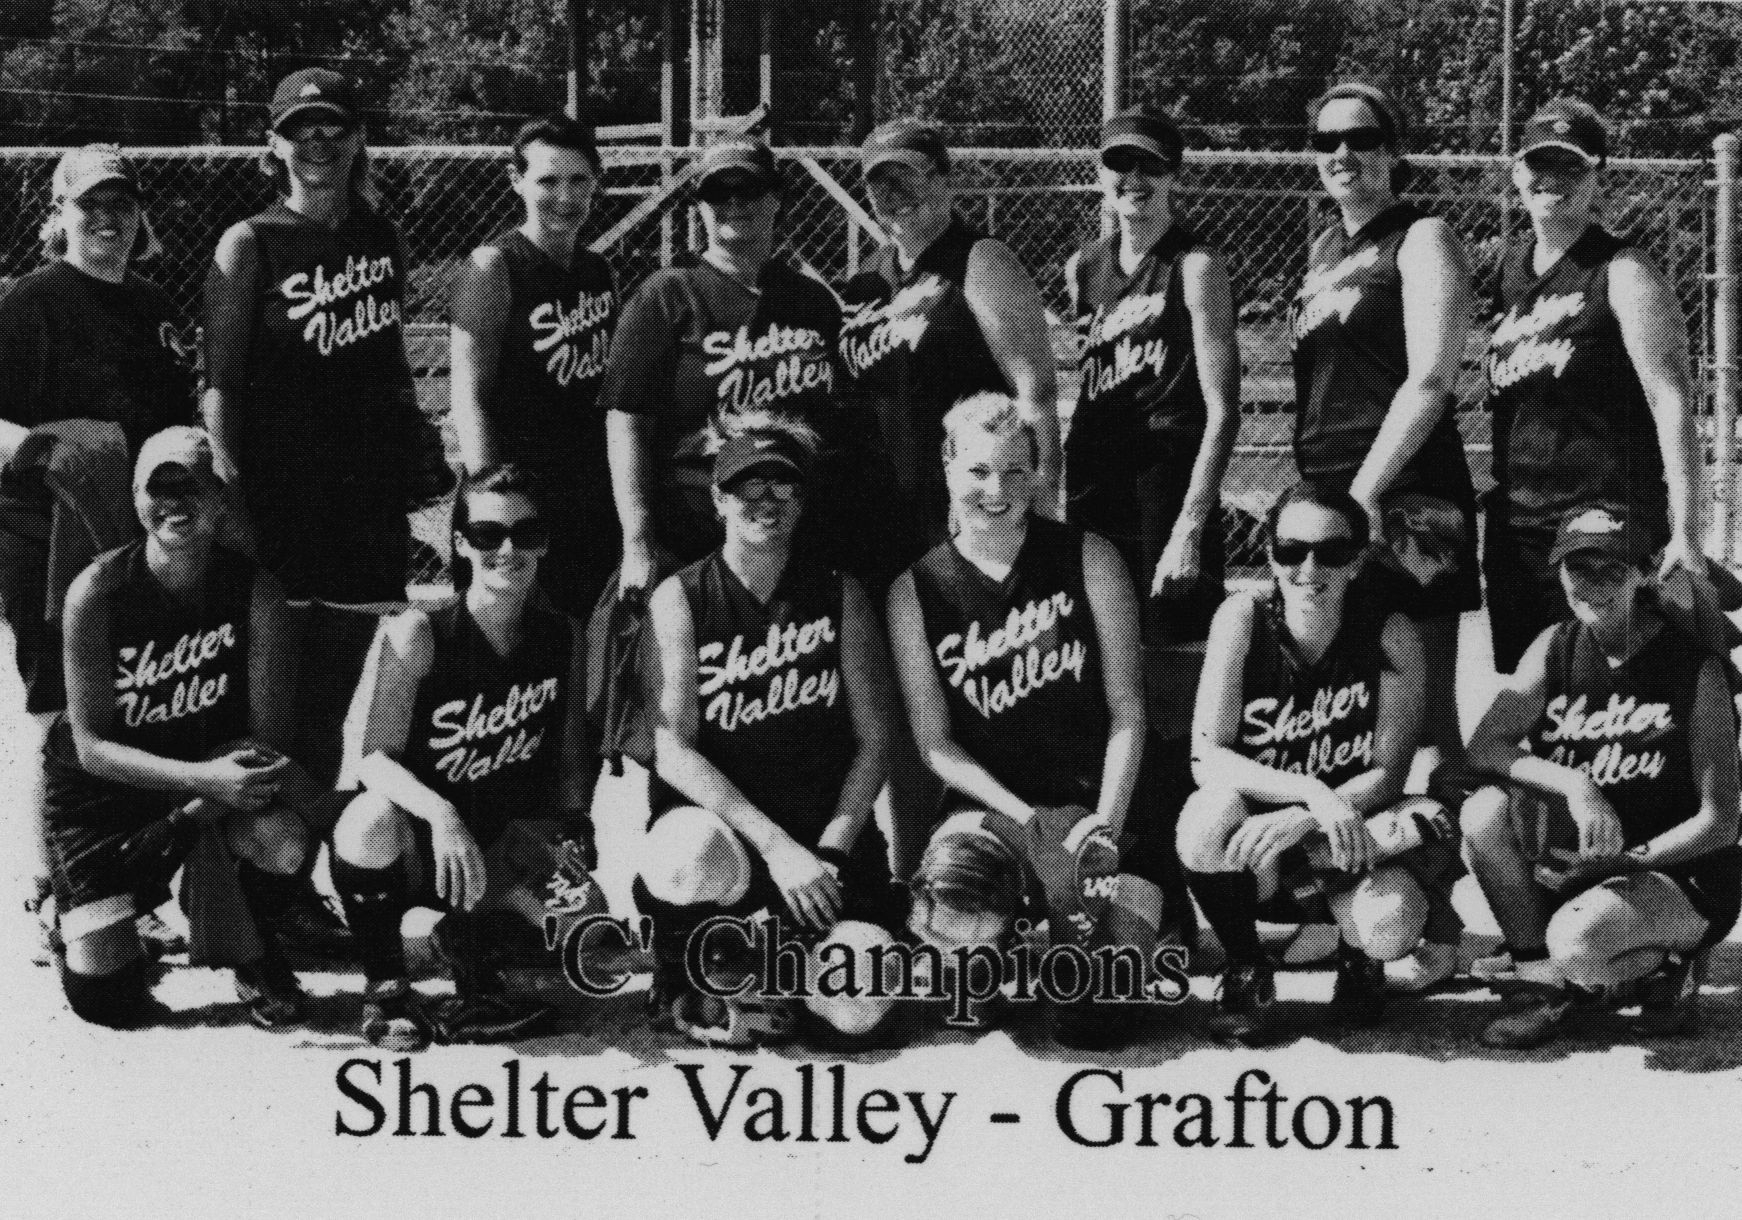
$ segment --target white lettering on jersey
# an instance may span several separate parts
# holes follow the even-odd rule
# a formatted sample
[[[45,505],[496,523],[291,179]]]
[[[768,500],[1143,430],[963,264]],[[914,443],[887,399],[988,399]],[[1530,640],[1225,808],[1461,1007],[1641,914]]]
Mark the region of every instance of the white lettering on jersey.
[[[1316,777],[1358,762],[1370,768],[1373,758],[1374,732],[1371,728],[1341,742],[1335,741],[1333,727],[1372,703],[1372,693],[1366,681],[1357,681],[1335,690],[1317,690],[1310,707],[1298,709],[1292,696],[1284,703],[1269,695],[1248,700],[1242,715],[1241,741],[1257,762],[1286,772]],[[1303,755],[1288,748],[1291,743],[1308,742]]]
[[[1585,304],[1585,293],[1577,292],[1539,297],[1528,313],[1520,315],[1514,307],[1494,331],[1488,363],[1489,382],[1496,389],[1503,389],[1547,368],[1558,378],[1562,376],[1576,349],[1571,338],[1542,339],[1542,332],[1581,312]]]
[[[548,353],[545,366],[559,387],[565,388],[576,382],[602,376],[608,356],[610,338],[607,325],[614,314],[615,296],[610,292],[594,294],[580,291],[574,310],[566,309],[560,301],[542,302],[530,312],[528,322],[534,336],[532,347],[535,353]],[[586,335],[584,344],[574,341]]]
[[[1067,674],[1082,683],[1086,664],[1086,644],[1079,640],[1064,640],[1043,652],[1036,644],[1075,610],[1075,601],[1063,591],[1012,609],[1001,626],[982,636],[979,622],[970,622],[966,633],[947,634],[936,646],[936,656],[951,686],[959,688],[972,707],[987,719],[1011,708],[1043,686],[1062,681]],[[998,680],[974,672],[1011,655],[1009,678]]]
[[[781,400],[817,390],[827,392],[833,389],[833,369],[822,334],[814,329],[771,324],[763,334],[752,339],[747,323],[733,332],[715,331],[704,336],[701,347],[710,359],[703,369],[705,376],[718,377],[717,400],[722,412],[743,412],[767,407]]]
[[[1345,324],[1362,295],[1360,287],[1343,285],[1342,281],[1379,263],[1378,247],[1367,246],[1330,266],[1309,271],[1304,279],[1296,301],[1294,324],[1294,337],[1298,342],[1334,314]]]
[[[698,698],[703,701],[702,717],[728,732],[810,705],[835,706],[840,693],[840,673],[833,667],[803,676],[796,667],[801,658],[838,639],[832,617],[826,615],[809,623],[771,624],[763,642],[746,651],[744,635],[735,634],[729,645],[714,641],[698,646]],[[769,676],[766,691],[757,695],[728,688]]]
[[[228,673],[202,678],[199,669],[216,660],[224,652],[236,647],[237,637],[233,624],[225,623],[213,629],[185,634],[165,653],[157,654],[155,639],[140,646],[124,646],[118,649],[115,680],[116,704],[128,729],[147,724],[161,724],[210,710],[228,693]],[[164,697],[154,698],[151,688],[173,680],[174,684]]]
[[[946,282],[936,275],[930,275],[904,289],[882,305],[869,302],[849,307],[843,325],[840,346],[844,364],[853,376],[858,376],[901,346],[915,352],[929,325],[928,302],[945,292]]]
[[[287,277],[280,285],[280,292],[290,303],[285,314],[290,321],[306,319],[302,336],[323,356],[399,325],[402,311],[397,300],[380,301],[368,290],[391,279],[395,273],[395,260],[390,254],[372,258],[348,255],[342,270],[329,277],[324,264],[318,264],[313,273],[297,272]],[[334,307],[352,297],[349,312]]]

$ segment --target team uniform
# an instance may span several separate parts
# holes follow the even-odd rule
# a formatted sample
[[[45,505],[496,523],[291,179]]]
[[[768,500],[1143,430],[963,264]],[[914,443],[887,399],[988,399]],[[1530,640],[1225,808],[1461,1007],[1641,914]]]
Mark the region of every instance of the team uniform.
[[[1626,849],[1643,844],[1691,817],[1701,806],[1689,739],[1700,671],[1713,655],[1686,634],[1666,626],[1620,666],[1612,665],[1585,624],[1566,619],[1555,627],[1548,654],[1545,710],[1526,739],[1530,753],[1588,774],[1620,819]],[[1725,939],[1742,909],[1742,848],[1729,844],[1689,862],[1652,869],[1675,881],[1695,910],[1710,923],[1702,948]],[[1576,838],[1563,804],[1556,804],[1544,839],[1571,841]]]
[[[1191,318],[1183,295],[1181,260],[1202,245],[1190,230],[1175,223],[1127,277],[1120,267],[1118,237],[1111,236],[1078,251],[1072,269],[1081,345],[1081,389],[1065,446],[1068,520],[1108,539],[1119,551],[1140,588],[1142,640],[1149,646],[1202,640],[1223,594],[1223,539],[1219,521],[1207,523],[1200,546],[1201,570],[1195,588],[1178,597],[1147,597],[1148,584],[1169,541],[1183,503],[1206,428],[1206,408],[1197,370]]]
[[[589,613],[620,555],[620,531],[613,501],[599,397],[617,314],[617,298],[611,270],[603,258],[577,245],[572,267],[561,266],[516,228],[484,244],[500,254],[508,276],[509,298],[494,381],[483,410],[492,433],[501,440],[502,458],[532,471],[544,487],[540,500],[551,527],[551,547],[540,563],[540,583],[560,611],[583,617]]]
[[[108,631],[115,675],[113,715],[107,737],[116,743],[179,761],[200,761],[221,746],[246,736],[250,727],[249,657],[251,612],[256,569],[250,561],[222,549],[214,551],[202,600],[189,604],[164,589],[147,565],[143,539],[107,553],[96,561],[98,587],[108,587]],[[52,725],[43,751],[46,783],[45,818],[62,933],[69,941],[157,906],[167,894],[168,883],[197,838],[201,824],[175,815],[190,794],[153,791],[97,778],[80,766],[70,723],[63,712]]]
[[[1300,475],[1347,491],[1372,447],[1396,393],[1407,377],[1408,362],[1398,253],[1410,227],[1425,214],[1409,203],[1394,203],[1352,235],[1335,222],[1314,241],[1306,276],[1290,310],[1297,411],[1294,453]],[[1452,566],[1425,585],[1385,564],[1371,564],[1365,576],[1388,605],[1416,619],[1438,618],[1478,607],[1481,603],[1475,544],[1475,496],[1450,397],[1435,427],[1385,492],[1385,511],[1409,514],[1425,510],[1446,519],[1456,540],[1450,555]]]
[[[192,326],[163,290],[131,272],[120,284],[101,280],[59,260],[20,278],[0,301],[0,418],[28,429],[74,419],[92,419],[116,423],[126,440],[126,470],[146,438],[168,426],[190,422],[195,399]],[[65,706],[59,614],[49,614],[46,597],[52,496],[39,471],[9,472],[0,477],[0,598],[12,631],[29,712],[52,712]]]
[[[985,237],[954,215],[946,228],[904,272],[893,244],[882,248],[871,267],[851,279],[842,291],[846,312],[840,335],[841,360],[854,398],[874,405],[898,490],[894,502],[878,505],[880,526],[891,545],[889,578],[946,537],[949,508],[941,461],[943,415],[961,399],[986,390],[1009,394],[1013,390],[991,351],[964,292],[971,251]]]
[[[261,562],[280,576],[290,597],[353,603],[404,600],[409,547],[408,502],[413,493],[417,427],[416,394],[401,332],[405,276],[403,244],[396,226],[373,213],[355,211],[337,227],[315,223],[279,203],[246,221],[256,240],[258,267],[249,344],[236,369],[207,368],[214,383],[230,387],[242,398],[240,452],[242,494],[256,529]]]
[[[680,564],[692,563],[720,544],[721,536],[711,497],[712,459],[706,448],[710,424],[750,411],[777,412],[813,423],[827,439],[838,432],[833,349],[840,325],[840,309],[828,288],[772,258],[765,264],[753,290],[704,261],[688,267],[663,269],[648,277],[626,301],[600,394],[602,410],[653,417],[654,425],[650,509],[657,543]]]
[[[1498,305],[1502,315],[1490,342],[1487,363],[1493,421],[1493,490],[1489,495],[1483,560],[1490,587],[1504,594],[1492,601],[1490,614],[1497,667],[1509,673],[1539,632],[1565,616],[1565,599],[1556,567],[1547,561],[1561,516],[1580,504],[1601,500],[1626,504],[1659,546],[1669,538],[1668,504],[1663,465],[1652,414],[1607,294],[1610,264],[1629,244],[1594,224],[1540,277],[1532,269],[1534,238],[1527,235],[1506,254],[1501,270]]]

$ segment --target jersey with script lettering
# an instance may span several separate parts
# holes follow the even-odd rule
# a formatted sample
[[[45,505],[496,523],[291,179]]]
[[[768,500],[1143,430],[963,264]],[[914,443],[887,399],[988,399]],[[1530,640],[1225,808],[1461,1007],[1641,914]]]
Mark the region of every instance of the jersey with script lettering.
[[[1083,565],[1084,533],[1076,527],[1030,517],[1026,539],[1006,580],[992,580],[950,543],[939,544],[911,568],[928,641],[943,687],[954,740],[998,781],[1031,805],[1096,805],[1110,723],[1095,620],[1085,588]]]
[[[1411,227],[1425,215],[1411,204],[1399,203],[1386,209],[1350,236],[1337,220],[1314,240],[1307,274],[1290,310],[1297,411],[1294,450],[1300,474],[1347,489],[1371,449],[1395,395],[1409,373],[1398,252]],[[1438,422],[1390,486],[1388,494],[1422,491],[1465,506],[1474,502],[1473,488],[1450,394]]]
[[[1346,613],[1341,629],[1318,662],[1309,661],[1299,650],[1285,622],[1279,593],[1264,599],[1254,595],[1251,635],[1243,668],[1241,718],[1236,751],[1264,765],[1284,772],[1314,776],[1333,789],[1375,766],[1375,742],[1382,672],[1389,667],[1382,645],[1382,623],[1377,615]]]
[[[1667,489],[1653,416],[1608,297],[1610,263],[1628,244],[1594,224],[1541,276],[1532,271],[1534,237],[1528,235],[1509,251],[1502,265],[1499,293],[1502,316],[1492,337],[1486,363],[1493,414],[1493,473],[1515,520],[1552,523],[1573,506],[1599,498],[1630,503],[1662,523],[1667,520]]]
[[[191,762],[248,733],[251,720],[248,662],[251,612],[256,569],[252,562],[223,548],[214,549],[201,596],[191,601],[168,591],[148,568],[143,538],[97,558],[97,588],[107,588],[107,628],[113,667],[114,703],[107,739],[164,758]],[[50,732],[46,754],[64,770],[82,771],[64,712]]]
[[[849,280],[842,292],[847,314],[839,337],[842,362],[853,397],[875,409],[900,488],[914,506],[931,541],[941,541],[949,513],[941,462],[942,418],[957,401],[981,391],[1012,392],[1012,388],[992,353],[965,294],[967,270],[973,248],[985,238],[957,216],[906,270],[901,268],[894,245],[884,246],[869,268]],[[919,557],[920,549],[913,549],[907,562]]]
[[[766,604],[744,587],[719,550],[676,574],[691,612],[697,660],[697,719],[695,748],[744,794],[753,805],[803,844],[815,845],[834,812],[858,747],[842,673],[842,577],[837,571],[794,557]],[[652,804],[655,814],[691,802],[657,777],[653,784]]]
[[[1619,666],[1612,666],[1587,626],[1571,619],[1556,625],[1548,653],[1545,710],[1527,738],[1531,753],[1587,774],[1620,816],[1627,847],[1644,843],[1697,813],[1701,800],[1693,771],[1689,736],[1700,671],[1711,654],[1688,635],[1667,626]],[[1734,741],[1733,726],[1725,735]]]
[[[430,668],[419,684],[403,763],[418,779],[453,804],[470,829],[489,835],[513,819],[549,814],[552,779],[565,734],[575,630],[567,616],[535,608],[527,608],[520,641],[508,656],[499,655],[459,600],[428,613],[434,644]]]
[[[1103,481],[1125,481],[1145,468],[1183,448],[1195,454],[1206,424],[1206,410],[1196,365],[1191,317],[1185,302],[1180,264],[1185,255],[1200,246],[1194,233],[1175,223],[1145,255],[1129,277],[1120,268],[1118,236],[1109,236],[1080,250],[1072,267],[1078,314],[1076,321],[1082,343],[1080,393],[1065,448],[1071,495]]]

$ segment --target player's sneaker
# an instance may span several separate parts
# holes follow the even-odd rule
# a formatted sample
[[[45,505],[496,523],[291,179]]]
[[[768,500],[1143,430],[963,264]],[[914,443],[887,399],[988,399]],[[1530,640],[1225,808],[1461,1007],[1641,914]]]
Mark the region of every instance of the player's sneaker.
[[[393,1052],[422,1050],[429,1044],[430,1038],[426,1019],[421,1012],[421,999],[404,977],[367,984],[365,989],[360,1031],[363,1037],[374,1046]]]
[[[429,935],[429,945],[433,956],[447,971],[454,982],[456,994],[501,995],[507,991],[506,981],[480,945],[475,953],[467,953],[460,943],[452,922],[456,916],[449,915],[436,922]]]
[[[1346,1020],[1363,1025],[1375,1024],[1383,1018],[1385,1002],[1385,976],[1383,964],[1356,949],[1345,945],[1339,949],[1332,998],[1332,1003]]]
[[[34,897],[25,901],[25,910],[32,915],[36,931],[32,952],[32,963],[39,966],[52,966],[56,964],[64,947],[59,936],[56,901],[45,878],[38,882],[38,892]]]
[[[1698,1001],[1708,956],[1703,953],[1670,954],[1659,968],[1638,981],[1636,992],[1641,1010],[1629,1023],[1633,1033],[1642,1036],[1669,1036],[1691,1032],[1698,1027],[1700,1019]]]
[[[1574,1010],[1592,1005],[1598,998],[1597,993],[1564,982],[1559,988],[1547,991],[1539,990],[1520,998],[1509,1011],[1493,1021],[1482,1031],[1481,1040],[1484,1045],[1499,1049],[1531,1049],[1548,1043],[1558,1037]],[[1535,963],[1519,963],[1521,968]]]
[[[265,955],[255,962],[232,968],[237,995],[246,1006],[251,1022],[264,1029],[280,1029],[299,1024],[303,1019],[306,996],[294,972],[280,954],[269,949]]]
[[[135,923],[138,934],[148,956],[156,960],[188,952],[189,946],[187,940],[153,911],[149,911],[137,917]]]
[[[261,918],[262,932],[275,938],[285,951],[297,957],[324,962],[350,961],[354,956],[355,946],[351,932],[326,898],[314,889],[306,878],[268,876],[262,887],[268,891]]]
[[[536,1035],[554,1023],[557,1013],[555,1007],[533,999],[497,994],[456,994],[422,1005],[422,1013],[434,1042],[444,1045],[465,1045],[510,1042]]]
[[[1273,968],[1267,964],[1231,963],[1223,969],[1216,992],[1216,1008],[1206,1025],[1212,1037],[1250,1047],[1262,1046],[1269,1035],[1269,1011],[1275,1000],[1276,994]]]
[[[1455,974],[1458,962],[1458,945],[1424,940],[1408,956],[1384,963],[1385,988],[1394,993],[1423,993]]]
[[[1516,964],[1509,947],[1503,943],[1494,953],[1480,956],[1473,959],[1469,971],[1470,976],[1478,980],[1489,981],[1499,980],[1508,981],[1516,979]]]
[[[792,1038],[796,1016],[793,1003],[784,999],[759,996],[753,991],[731,998],[713,998],[691,988],[678,995],[671,1008],[671,1017],[677,1029],[692,1041],[705,1045],[738,1048],[779,1044]]]

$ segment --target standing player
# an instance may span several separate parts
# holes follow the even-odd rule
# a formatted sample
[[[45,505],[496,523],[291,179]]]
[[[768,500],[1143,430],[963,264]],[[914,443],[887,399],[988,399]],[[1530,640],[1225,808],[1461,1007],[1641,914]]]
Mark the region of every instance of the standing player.
[[[1577,507],[1564,518],[1548,558],[1559,574],[1572,615],[1540,633],[1477,728],[1471,743],[1472,765],[1509,783],[1475,792],[1461,814],[1472,868],[1506,940],[1501,953],[1536,992],[1485,1029],[1483,1042],[1504,1049],[1536,1046],[1555,1037],[1586,989],[1640,980],[1637,1032],[1662,1035],[1693,1027],[1703,952],[1729,934],[1742,907],[1742,850],[1738,850],[1737,728],[1720,657],[1664,622],[1649,591],[1653,531],[1627,506],[1600,503]]]
[[[1273,899],[1304,854],[1289,851],[1315,838],[1325,867],[1308,883],[1328,886],[1331,912],[1342,932],[1334,1000],[1361,1018],[1377,1019],[1383,1007],[1383,962],[1409,960],[1404,980],[1422,987],[1453,972],[1461,930],[1442,875],[1455,864],[1455,850],[1445,843],[1431,843],[1386,864],[1370,827],[1399,800],[1417,742],[1424,686],[1422,648],[1407,616],[1358,614],[1348,599],[1370,528],[1363,508],[1344,492],[1303,482],[1286,493],[1272,510],[1267,525],[1275,587],[1269,596],[1242,592],[1228,597],[1212,624],[1194,722],[1194,773],[1199,785],[1181,814],[1177,845],[1194,894],[1227,954],[1212,1031],[1247,1046],[1265,1041],[1275,981],[1255,930],[1259,903]],[[1434,802],[1418,802],[1426,822],[1407,829],[1449,838],[1449,817]]]
[[[292,873],[304,858],[309,833],[301,814],[319,794],[312,780],[278,750],[290,742],[289,651],[282,596],[274,578],[215,543],[224,503],[208,439],[200,430],[177,425],[145,441],[135,468],[132,496],[146,537],[102,555],[69,588],[64,617],[67,712],[55,721],[44,749],[47,831],[63,947],[62,980],[70,1007],[84,1020],[122,1028],[149,1022],[153,1014],[140,940],[133,924],[141,899],[154,906],[207,823],[217,823],[231,854],[266,873]],[[296,979],[268,939],[265,957],[235,968],[236,987],[256,1024],[276,1028],[299,1020],[303,996]],[[257,896],[244,884],[243,896],[251,906]]]
[[[528,1034],[552,1015],[548,1008],[509,1001],[500,978],[486,966],[474,913],[485,896],[503,893],[503,877],[487,875],[484,855],[515,819],[555,819],[563,834],[579,839],[576,855],[591,868],[590,802],[597,769],[583,718],[584,644],[576,621],[532,602],[548,534],[529,474],[506,465],[466,478],[455,500],[453,548],[457,561],[470,567],[462,598],[432,612],[414,608],[384,620],[362,678],[347,729],[345,786],[361,786],[333,829],[333,880],[358,943],[366,980],[362,1033],[372,1044],[395,1050],[418,1049],[433,1035],[447,1042],[500,1041]],[[435,936],[454,973],[456,993],[450,1004],[426,1010],[408,986],[400,924],[405,911],[420,904],[445,910]]]
[[[1297,405],[1295,455],[1300,476],[1348,491],[1367,513],[1385,547],[1365,571],[1382,605],[1409,615],[1422,638],[1427,678],[1423,744],[1436,749],[1439,763],[1457,763],[1463,752],[1454,692],[1459,614],[1481,604],[1475,545],[1474,494],[1452,401],[1471,312],[1466,252],[1449,226],[1396,196],[1406,170],[1399,158],[1405,123],[1392,97],[1374,86],[1353,81],[1335,86],[1311,105],[1309,119],[1320,179],[1338,214],[1311,246],[1308,271],[1291,309]]]
[[[452,411],[462,462],[472,472],[510,461],[538,476],[550,530],[551,547],[540,563],[541,582],[558,610],[586,618],[620,556],[602,418],[596,404],[616,315],[616,293],[608,263],[578,243],[602,169],[591,130],[560,114],[527,122],[515,135],[511,182],[524,207],[523,222],[475,250],[456,278],[452,301]]]
[[[408,501],[413,489],[417,407],[401,322],[408,262],[401,234],[369,203],[363,131],[352,82],[331,70],[311,68],[289,74],[274,92],[265,164],[281,196],[270,208],[231,227],[220,239],[206,287],[206,391],[204,408],[225,476],[240,485],[261,563],[280,577],[290,598],[353,604],[404,600],[409,548]]]
[[[649,606],[657,643],[657,764],[649,795],[653,813],[635,893],[638,908],[654,920],[659,971],[653,996],[656,1013],[696,1040],[737,1044],[781,1036],[790,1020],[779,1004],[766,1004],[753,994],[725,1002],[702,995],[682,973],[689,932],[710,915],[773,909],[820,937],[842,919],[886,919],[887,873],[873,838],[862,835],[884,775],[889,722],[876,621],[857,580],[793,551],[793,539],[806,505],[813,440],[794,426],[777,425],[728,436],[715,458],[712,494],[726,532],[722,547],[659,585]]]
[[[1117,850],[1138,775],[1145,727],[1135,594],[1118,551],[1096,535],[1031,514],[1042,488],[1036,432],[1008,396],[978,394],[955,406],[944,418],[943,458],[956,533],[897,578],[889,593],[890,636],[919,754],[950,790],[946,806],[1008,819],[1045,891],[1052,939],[1082,944],[1099,936],[1111,891],[1084,892],[1085,868],[1097,877],[1116,873]]]
[[[1596,221],[1600,171],[1606,158],[1606,136],[1600,115],[1580,101],[1551,101],[1528,122],[1512,175],[1533,230],[1504,256],[1499,289],[1500,321],[1492,337],[1487,362],[1494,422],[1493,489],[1489,499],[1483,558],[1492,598],[1490,617],[1497,668],[1510,673],[1534,638],[1566,613],[1560,578],[1548,556],[1560,518],[1574,505],[1602,498],[1630,505],[1661,554],[1659,578],[1702,576],[1705,568],[1699,544],[1699,449],[1695,435],[1686,320],[1665,275],[1644,255]]]

